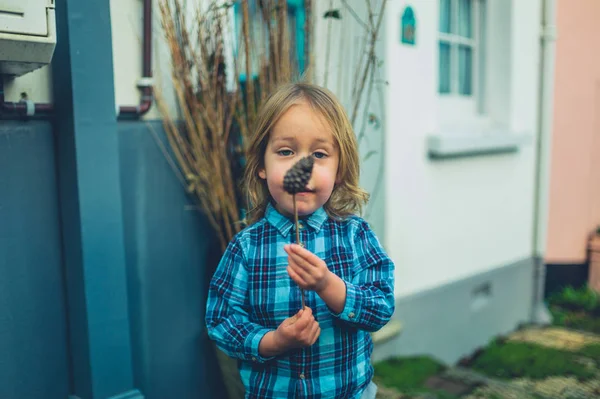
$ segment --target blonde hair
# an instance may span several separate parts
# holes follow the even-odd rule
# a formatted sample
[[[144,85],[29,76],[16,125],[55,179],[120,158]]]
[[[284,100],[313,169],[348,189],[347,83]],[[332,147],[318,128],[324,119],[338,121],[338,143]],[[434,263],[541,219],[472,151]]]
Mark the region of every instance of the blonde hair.
[[[331,195],[324,208],[330,217],[341,219],[360,212],[369,199],[369,194],[359,187],[360,166],[357,140],[348,117],[342,106],[334,95],[327,89],[309,83],[293,83],[280,86],[273,92],[263,105],[257,117],[253,133],[249,141],[246,151],[246,165],[244,177],[244,182],[248,198],[248,210],[245,220],[245,225],[250,225],[263,217],[270,198],[266,181],[258,176],[259,171],[264,168],[264,158],[271,130],[280,117],[292,106],[303,100],[307,101],[315,111],[319,112],[329,124],[336,144],[339,150],[338,178],[340,183],[335,186]]]

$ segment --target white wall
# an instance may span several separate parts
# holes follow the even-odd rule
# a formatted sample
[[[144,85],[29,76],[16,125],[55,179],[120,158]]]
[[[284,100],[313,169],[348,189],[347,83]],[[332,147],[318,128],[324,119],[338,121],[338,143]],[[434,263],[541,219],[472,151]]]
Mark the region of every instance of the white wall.
[[[117,106],[137,106],[140,101],[140,92],[136,85],[138,80],[142,75],[143,47],[143,0],[110,0],[110,8],[112,29],[114,78],[115,88],[115,100]],[[152,36],[153,46],[153,63],[152,68],[155,81],[158,85],[170,87],[170,57],[162,35],[161,19],[158,0],[153,1],[153,32]],[[160,119],[160,114],[154,103],[149,112],[144,115],[143,119]],[[173,98],[166,88],[163,94],[167,97]]]
[[[53,97],[51,79],[51,69],[48,65],[22,76],[10,79],[4,78],[5,100],[9,102],[18,102],[21,98],[21,93],[26,93],[29,100],[38,103],[47,103],[52,102]]]
[[[139,91],[136,86],[137,79],[141,77],[142,71],[143,8],[141,0],[110,0],[110,11],[112,31],[113,53],[113,66],[115,89],[115,99],[116,105],[137,105],[139,101]]]
[[[397,294],[401,296],[437,286],[519,260],[531,255],[534,174],[534,145],[528,145],[515,154],[476,157],[432,162],[426,155],[426,136],[438,132],[437,55],[438,1],[414,0],[410,2],[417,15],[417,43],[414,48],[400,44],[400,19],[407,2],[391,0],[387,14],[386,53],[388,76],[386,155],[386,243],[397,267]],[[540,17],[539,0],[527,2],[512,0],[511,9],[512,27],[501,32],[510,37],[510,56],[507,60],[509,71],[502,72],[509,77],[507,130],[534,134],[536,129],[538,74],[537,70]]]
[[[359,64],[366,61],[365,55],[369,50],[366,30],[356,20],[340,0],[320,0],[314,2],[315,28],[314,50],[315,54],[315,83],[325,86],[334,92],[343,104],[350,119],[353,112],[353,90],[358,90],[362,77],[357,71],[363,71]],[[364,89],[354,128],[359,141],[359,149],[361,156],[361,186],[370,193],[371,197],[363,215],[385,245],[386,224],[385,205],[385,138],[387,118],[385,105],[387,88],[385,83],[387,64],[385,57],[385,27],[386,21],[384,17],[379,33],[379,38],[376,45],[376,55],[381,63],[375,70],[373,77],[375,82],[369,95],[368,82]],[[368,14],[365,0],[348,0],[347,3],[363,22],[368,23]],[[340,10],[341,19],[324,19],[323,15],[329,9]],[[375,124],[368,124],[368,117],[372,113],[379,121]],[[381,1],[372,1],[374,12],[379,11]]]

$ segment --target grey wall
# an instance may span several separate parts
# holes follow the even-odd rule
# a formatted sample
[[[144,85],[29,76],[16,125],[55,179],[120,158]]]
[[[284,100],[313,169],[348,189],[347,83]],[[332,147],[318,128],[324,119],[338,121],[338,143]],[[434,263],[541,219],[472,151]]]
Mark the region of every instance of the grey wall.
[[[160,123],[119,122],[120,162],[131,329],[136,387],[149,399],[180,398],[223,398],[222,385],[212,347],[204,328],[204,306],[208,281],[207,264],[217,261],[219,252],[205,221],[188,200],[159,146],[156,137],[164,139]],[[69,393],[69,374],[66,302],[61,249],[60,219],[55,162],[55,142],[51,125],[47,122],[16,122],[0,121],[0,399],[67,398]]]
[[[166,145],[161,122],[121,122],[119,126],[120,152],[126,251],[128,272],[132,333],[136,338],[133,344],[136,385],[148,399],[181,398],[223,398],[217,364],[204,325],[206,289],[210,276],[206,275],[207,262],[217,262],[219,251],[206,222],[185,195],[183,189],[159,144]]]
[[[65,298],[61,253],[60,221],[55,166],[54,138],[51,126],[48,122],[16,122],[0,121],[0,398],[12,399],[57,398],[66,398],[69,392]]]
[[[515,263],[501,266],[488,272],[483,273],[436,288],[398,299],[394,318],[402,323],[401,335],[389,341],[376,345],[372,360],[377,361],[392,356],[430,355],[447,363],[452,364],[478,347],[487,344],[493,337],[513,331],[518,325],[529,321],[533,297],[533,259],[524,259]]]

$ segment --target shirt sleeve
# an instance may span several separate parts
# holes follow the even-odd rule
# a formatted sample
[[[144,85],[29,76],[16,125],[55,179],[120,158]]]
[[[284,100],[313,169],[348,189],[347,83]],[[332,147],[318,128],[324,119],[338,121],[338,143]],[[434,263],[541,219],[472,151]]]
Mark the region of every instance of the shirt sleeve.
[[[272,358],[260,356],[259,351],[259,344],[264,335],[271,330],[263,327],[258,324],[250,322],[249,318],[248,289],[247,283],[248,279],[247,267],[241,246],[238,240],[234,239],[228,246],[211,280],[208,293],[206,316],[206,323],[209,337],[215,341],[218,347],[230,357],[262,363]]]
[[[333,315],[341,320],[360,329],[371,332],[377,331],[388,323],[395,309],[394,288],[394,264],[386,253],[375,235],[366,222],[362,222],[354,241],[355,261],[356,272],[351,281],[344,281],[346,285],[346,299],[345,306],[341,313]]]

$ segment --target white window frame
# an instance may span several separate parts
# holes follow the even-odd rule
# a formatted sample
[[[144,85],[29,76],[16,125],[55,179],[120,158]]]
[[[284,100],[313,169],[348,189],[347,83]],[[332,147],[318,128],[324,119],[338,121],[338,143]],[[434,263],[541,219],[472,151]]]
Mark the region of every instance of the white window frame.
[[[430,161],[458,159],[467,156],[506,153],[515,153],[523,146],[531,144],[534,139],[531,132],[514,130],[511,126],[511,91],[513,82],[511,74],[513,66],[514,38],[507,34],[516,22],[514,14],[515,2],[484,0],[474,0],[479,8],[474,15],[477,20],[477,37],[479,41],[479,53],[473,56],[478,64],[474,66],[473,99],[460,99],[459,96],[439,94],[439,81],[435,88],[438,100],[437,126],[427,137],[427,150]],[[436,35],[436,49],[439,49],[439,39]],[[434,79],[439,76],[439,64]]]
[[[488,123],[485,113],[485,94],[484,90],[486,45],[485,6],[485,0],[471,0],[471,20],[472,38],[461,37],[458,33],[444,33],[437,30],[438,68],[438,80],[440,67],[439,44],[442,42],[451,44],[450,59],[450,93],[439,93],[439,81],[436,87],[439,103],[439,122],[442,127],[454,127],[458,125],[482,125]],[[472,70],[471,95],[458,94],[459,78],[459,65],[458,48],[460,44],[470,46],[472,50]],[[458,25],[458,14],[459,0],[451,0],[451,29],[455,29]],[[439,10],[438,23],[441,16],[441,10]]]

